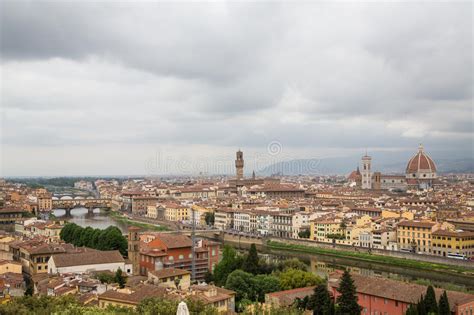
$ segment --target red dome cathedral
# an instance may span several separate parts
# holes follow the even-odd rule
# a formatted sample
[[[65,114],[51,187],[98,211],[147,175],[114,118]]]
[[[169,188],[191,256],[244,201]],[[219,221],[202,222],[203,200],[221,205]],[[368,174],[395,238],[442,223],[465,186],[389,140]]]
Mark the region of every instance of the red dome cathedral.
[[[407,165],[406,170],[406,175],[407,181],[409,185],[417,185],[421,188],[427,188],[432,186],[433,180],[437,178],[436,172],[437,170],[436,166],[433,160],[425,153],[422,145],[420,144],[418,152],[410,159]]]

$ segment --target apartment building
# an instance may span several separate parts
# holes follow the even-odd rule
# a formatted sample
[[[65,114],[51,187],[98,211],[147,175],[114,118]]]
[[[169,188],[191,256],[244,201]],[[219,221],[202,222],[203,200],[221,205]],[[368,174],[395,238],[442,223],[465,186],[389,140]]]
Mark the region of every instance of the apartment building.
[[[429,254],[433,251],[431,249],[432,237],[432,233],[434,232],[439,228],[439,224],[435,222],[429,221],[406,220],[398,223],[397,228],[397,234],[398,246],[399,250],[406,251],[410,251],[420,253]]]
[[[453,231],[443,230],[439,229],[439,230],[432,232],[432,254],[439,256],[447,257],[466,258],[466,259],[474,257],[474,232],[464,231]]]
[[[188,207],[180,204],[172,203],[170,203],[165,205],[165,219],[169,221],[179,222],[181,221],[185,221],[189,220],[190,216],[190,211]]]
[[[155,197],[148,197],[142,196],[140,197],[133,197],[132,200],[132,213],[136,215],[139,215],[146,216],[148,206],[152,206],[156,205],[159,199]]]
[[[217,209],[215,212],[215,218],[214,227],[221,230],[225,230],[232,229],[234,225],[234,211],[236,210],[230,209]]]
[[[283,213],[279,212],[281,213],[272,213],[272,220],[270,224],[270,234],[273,236],[285,238],[291,238],[293,235],[292,227],[293,225],[293,214]]]
[[[37,196],[38,208],[39,211],[47,211],[52,210],[53,206],[52,205],[52,195],[48,193],[44,193],[42,194]]]
[[[302,212],[298,212],[293,215],[292,226],[292,233],[293,233],[292,237],[297,239],[298,237],[299,239],[299,233],[304,230],[310,230],[310,225],[311,221],[315,219],[324,215],[326,213],[322,212],[314,212],[300,211]]]
[[[160,234],[154,236],[154,239],[144,244],[140,244],[140,257],[139,262],[141,275],[147,275],[149,271],[153,271],[172,268],[182,269],[192,271],[192,241],[188,236],[182,235]],[[213,270],[219,259],[219,244],[214,242],[200,240],[195,246],[196,279],[201,281],[205,279],[205,274],[209,271]]]
[[[311,222],[310,227],[310,239],[318,241],[328,241],[328,235],[340,234],[344,233],[340,226],[341,224],[340,220],[332,218],[319,218]]]
[[[272,224],[273,218],[270,212],[266,211],[254,211],[250,213],[250,227],[251,233],[260,235],[262,236],[269,235]]]
[[[247,233],[251,232],[250,223],[250,219],[251,215],[250,212],[244,211],[237,211],[235,212],[234,213],[234,221],[233,228],[238,231],[246,232]]]

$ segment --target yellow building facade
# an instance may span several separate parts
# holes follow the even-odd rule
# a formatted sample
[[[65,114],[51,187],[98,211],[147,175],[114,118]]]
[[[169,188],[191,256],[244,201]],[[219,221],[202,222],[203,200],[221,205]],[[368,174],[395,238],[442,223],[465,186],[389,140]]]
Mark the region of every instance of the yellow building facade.
[[[325,242],[330,241],[326,236],[333,234],[342,234],[343,232],[340,227],[340,223],[333,220],[318,220],[318,219],[310,223],[310,239]]]
[[[474,257],[474,232],[463,231],[436,230],[438,231],[433,232],[432,239],[432,254],[439,256],[448,257],[453,257],[463,259],[468,259]]]
[[[186,207],[179,205],[167,205],[165,209],[165,219],[169,221],[173,221],[175,222],[180,221],[184,221],[189,220],[189,209]]]
[[[438,229],[439,224],[431,221],[423,221],[407,220],[400,222],[397,226],[397,240],[398,248],[403,251],[408,251],[420,253],[431,254],[432,233]]]

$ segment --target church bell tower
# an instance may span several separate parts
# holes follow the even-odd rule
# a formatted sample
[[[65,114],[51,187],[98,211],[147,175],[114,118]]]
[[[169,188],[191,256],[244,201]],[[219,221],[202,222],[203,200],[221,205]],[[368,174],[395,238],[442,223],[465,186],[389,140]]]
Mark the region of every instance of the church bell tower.
[[[128,256],[131,262],[132,262],[133,270],[133,275],[140,275],[140,267],[139,263],[140,255],[140,240],[139,233],[140,229],[136,227],[131,226],[128,230]]]

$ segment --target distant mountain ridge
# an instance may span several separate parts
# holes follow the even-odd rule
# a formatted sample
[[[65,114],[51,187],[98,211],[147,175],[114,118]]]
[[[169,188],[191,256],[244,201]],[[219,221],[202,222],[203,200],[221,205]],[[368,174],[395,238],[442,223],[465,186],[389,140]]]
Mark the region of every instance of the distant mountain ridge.
[[[258,171],[258,175],[263,176],[269,176],[273,174],[292,175],[306,174],[311,175],[346,175],[357,168],[360,161],[360,157],[350,156],[352,157],[321,158],[323,159],[296,159],[274,163],[265,167]],[[458,159],[441,159],[435,160],[436,165],[439,173],[474,173],[474,158],[460,158]],[[380,163],[377,159],[373,158],[373,170],[385,173],[393,173],[404,174],[408,160],[399,162],[388,161]]]

